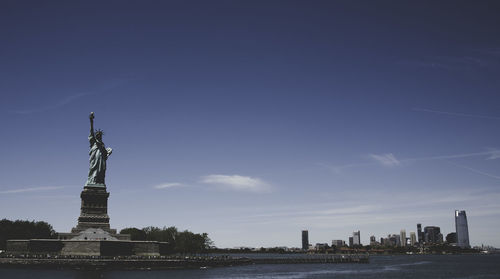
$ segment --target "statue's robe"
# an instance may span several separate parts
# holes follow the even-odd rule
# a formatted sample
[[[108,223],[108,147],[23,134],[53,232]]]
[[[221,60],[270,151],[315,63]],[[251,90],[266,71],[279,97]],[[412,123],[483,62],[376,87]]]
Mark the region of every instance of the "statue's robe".
[[[108,151],[107,151],[103,142],[98,140],[94,135],[90,134],[88,138],[90,143],[90,149],[89,153],[90,159],[89,158],[90,164],[88,178],[86,185],[96,185],[101,186],[105,185],[105,180],[106,162],[108,155]]]

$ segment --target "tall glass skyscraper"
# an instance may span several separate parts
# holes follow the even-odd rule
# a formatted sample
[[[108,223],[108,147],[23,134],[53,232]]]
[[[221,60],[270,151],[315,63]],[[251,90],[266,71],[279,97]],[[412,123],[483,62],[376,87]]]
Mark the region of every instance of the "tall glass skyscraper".
[[[302,249],[306,251],[309,249],[309,245],[308,230],[302,230]]]
[[[455,219],[456,231],[457,245],[462,248],[470,248],[469,240],[468,227],[466,213],[464,210],[460,211],[459,210],[455,210]]]
[[[422,227],[420,223],[418,223],[417,226],[418,241],[421,245],[424,241],[424,238],[422,230]]]

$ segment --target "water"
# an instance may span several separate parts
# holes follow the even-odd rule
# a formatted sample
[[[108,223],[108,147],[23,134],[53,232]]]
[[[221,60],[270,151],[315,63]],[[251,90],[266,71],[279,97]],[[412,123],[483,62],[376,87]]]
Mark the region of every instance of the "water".
[[[11,278],[64,279],[68,278],[83,279],[127,279],[144,278],[148,279],[167,278],[231,278],[238,279],[257,278],[261,279],[268,278],[276,279],[329,278],[360,278],[364,279],[387,278],[417,278],[421,279],[442,278],[472,279],[489,278],[500,278],[500,254],[495,255],[408,255],[386,256],[371,256],[369,264],[307,264],[285,265],[258,265],[190,270],[131,271],[85,271],[63,270],[0,269],[0,278]]]

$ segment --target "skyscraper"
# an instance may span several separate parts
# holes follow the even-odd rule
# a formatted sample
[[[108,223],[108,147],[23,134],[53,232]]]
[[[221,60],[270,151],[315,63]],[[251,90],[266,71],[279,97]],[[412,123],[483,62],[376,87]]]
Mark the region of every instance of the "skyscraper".
[[[452,232],[448,234],[447,234],[445,239],[448,244],[457,244],[457,239],[456,234],[457,236],[456,232]]]
[[[387,246],[392,246],[392,247],[396,246],[401,246],[401,241],[400,235],[394,234],[390,235],[388,235],[387,240],[388,241],[384,241],[384,244]]]
[[[468,227],[466,214],[465,210],[460,211],[456,210],[455,211],[455,218],[456,232],[457,246],[461,247],[462,248],[468,248],[470,247],[469,240]]]
[[[304,250],[308,250],[309,248],[309,247],[308,230],[302,230],[302,249]]]
[[[423,243],[424,239],[424,237],[422,231],[422,226],[419,222],[417,225],[417,231],[418,241],[419,243]]]
[[[332,240],[332,246],[338,247],[339,248],[344,246],[345,245],[345,241],[343,240]]]
[[[415,246],[416,242],[416,236],[415,232],[410,232],[410,244],[411,246]]]
[[[406,229],[405,231],[404,229],[400,231],[400,238],[401,246],[404,247],[406,246]]]
[[[433,244],[442,243],[443,239],[443,237],[441,233],[440,232],[440,227],[434,226],[428,226],[424,227],[424,240],[426,244]]]
[[[360,231],[358,230],[357,232],[353,232],[353,245],[361,245],[360,236]]]

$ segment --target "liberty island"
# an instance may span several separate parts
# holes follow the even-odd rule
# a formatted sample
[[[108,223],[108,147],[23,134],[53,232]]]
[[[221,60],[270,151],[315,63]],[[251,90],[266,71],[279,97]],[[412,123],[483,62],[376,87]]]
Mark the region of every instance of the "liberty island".
[[[77,226],[68,233],[62,232],[58,233],[58,239],[7,240],[7,253],[14,255],[28,255],[79,256],[156,256],[167,254],[167,243],[155,241],[132,241],[130,234],[117,234],[116,229],[111,229],[109,222],[108,209],[108,203],[109,193],[105,184],[106,164],[108,158],[112,152],[112,148],[106,148],[103,141],[103,130],[94,130],[94,112],[89,115],[90,123],[90,134],[88,138],[90,143],[89,160],[89,169],[86,183],[81,194],[81,206]]]

